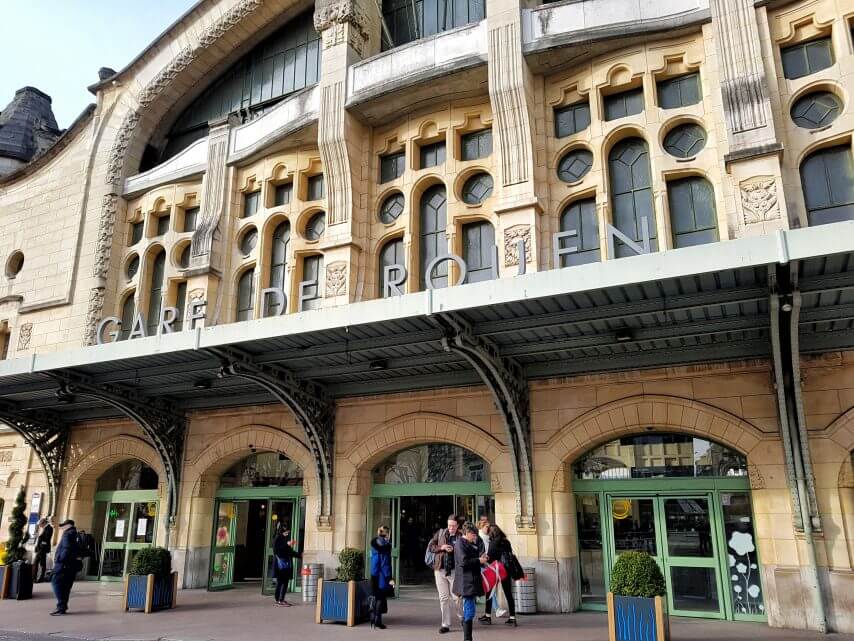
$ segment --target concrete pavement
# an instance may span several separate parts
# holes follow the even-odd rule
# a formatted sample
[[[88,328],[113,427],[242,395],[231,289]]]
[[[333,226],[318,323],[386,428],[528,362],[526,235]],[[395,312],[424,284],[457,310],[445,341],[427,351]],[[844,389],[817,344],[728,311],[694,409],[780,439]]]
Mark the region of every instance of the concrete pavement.
[[[458,628],[448,635],[438,636],[438,606],[431,592],[416,593],[390,603],[390,611],[386,618],[387,631],[372,630],[366,625],[350,628],[332,624],[319,626],[314,623],[314,605],[301,605],[298,595],[292,595],[295,607],[278,608],[253,585],[224,592],[211,593],[203,590],[183,590],[179,592],[178,607],[174,610],[148,615],[124,612],[121,607],[122,584],[77,583],[70,602],[70,614],[63,617],[48,617],[54,605],[49,584],[36,585],[34,599],[25,602],[0,601],[0,641],[77,641],[82,640],[139,641],[250,641],[284,639],[338,641],[360,641],[386,638],[393,641],[458,640],[462,637]],[[519,616],[519,627],[515,630],[497,622],[489,627],[475,626],[475,639],[486,641],[517,641],[521,638],[542,641],[605,641],[607,637],[605,614],[584,612],[567,615]],[[754,641],[814,641],[831,638],[835,641],[854,641],[854,635],[833,635],[829,637],[798,631],[773,629],[763,624],[673,618],[672,639],[698,641],[729,641],[733,639],[750,639]]]

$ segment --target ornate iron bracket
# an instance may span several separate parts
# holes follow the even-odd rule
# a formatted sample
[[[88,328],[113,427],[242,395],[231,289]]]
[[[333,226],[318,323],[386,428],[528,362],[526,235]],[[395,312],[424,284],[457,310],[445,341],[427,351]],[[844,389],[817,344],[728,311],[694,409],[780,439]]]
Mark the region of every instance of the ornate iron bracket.
[[[450,314],[440,314],[432,317],[435,323],[441,327],[445,333],[442,342],[443,350],[462,355],[478,373],[492,394],[495,403],[503,418],[511,454],[516,492],[517,515],[516,520],[517,528],[533,530],[535,526],[531,449],[530,400],[527,382],[519,365],[511,359],[501,356],[497,347],[483,338],[475,336],[469,324],[458,316]]]
[[[22,411],[14,402],[0,399],[0,419],[21,435],[38,457],[45,472],[48,486],[48,514],[54,514],[57,506],[63,466],[69,435],[68,425],[60,418],[51,412],[43,411]]]
[[[305,430],[310,449],[314,457],[320,488],[320,503],[317,519],[318,526],[325,528],[331,527],[332,519],[334,420],[334,403],[328,396],[324,387],[309,381],[300,381],[285,369],[272,365],[258,364],[247,352],[231,347],[209,348],[222,362],[219,377],[236,376],[255,383],[265,389],[290,410]]]
[[[51,376],[60,384],[57,393],[58,398],[88,397],[107,403],[138,424],[159,455],[165,470],[168,491],[166,512],[168,516],[170,528],[174,526],[178,507],[178,492],[186,427],[186,418],[182,412],[163,399],[146,396],[130,388],[106,383],[95,383],[86,377],[67,370],[60,372],[52,372]]]

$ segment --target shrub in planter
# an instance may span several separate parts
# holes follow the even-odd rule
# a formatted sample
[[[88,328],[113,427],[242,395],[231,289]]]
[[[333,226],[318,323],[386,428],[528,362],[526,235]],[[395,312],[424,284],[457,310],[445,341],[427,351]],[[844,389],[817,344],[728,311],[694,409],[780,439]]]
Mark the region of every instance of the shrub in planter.
[[[171,570],[171,555],[169,551],[160,547],[152,547],[139,550],[132,563],[125,584],[125,610],[141,610],[147,613],[175,607],[177,588],[177,573]]]
[[[638,552],[627,552],[620,555],[612,570],[610,589],[608,596],[609,641],[634,641],[638,639],[665,641],[669,639],[669,621],[665,611],[665,602],[666,586],[664,577],[656,561],[646,553]]]
[[[346,623],[349,627],[369,619],[368,604],[370,594],[370,583],[364,579],[365,571],[365,557],[363,551],[355,548],[345,548],[338,555],[339,565],[337,572],[337,580],[333,581],[320,580],[318,586],[318,597],[316,611],[316,623],[337,622]]]
[[[0,583],[0,597],[21,600],[29,599],[32,595],[32,566],[26,559],[26,550],[24,546],[30,537],[25,530],[27,522],[26,509],[26,498],[25,489],[21,487],[16,499],[10,519],[9,535],[6,543],[5,564],[2,579]]]

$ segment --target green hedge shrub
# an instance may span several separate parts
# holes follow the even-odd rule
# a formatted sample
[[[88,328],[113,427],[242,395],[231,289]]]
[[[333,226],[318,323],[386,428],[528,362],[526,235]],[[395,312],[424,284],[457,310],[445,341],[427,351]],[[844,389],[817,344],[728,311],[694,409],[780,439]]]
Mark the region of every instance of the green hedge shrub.
[[[151,547],[139,550],[132,563],[129,572],[130,575],[143,576],[150,574],[161,576],[167,576],[172,573],[171,560],[171,554],[167,549],[160,547]]]
[[[362,580],[364,578],[365,564],[365,557],[363,551],[355,548],[344,548],[338,555],[339,566],[337,572],[337,580],[340,581]]]
[[[640,552],[627,552],[620,555],[612,570],[610,590],[616,595],[648,598],[665,595],[666,591],[665,579],[656,561],[646,553]]]
[[[8,539],[6,543],[6,552],[5,563],[11,566],[14,562],[24,560],[26,556],[25,544],[30,537],[26,531],[27,520],[26,511],[27,510],[25,488],[21,487],[16,499],[11,515],[10,522]]]

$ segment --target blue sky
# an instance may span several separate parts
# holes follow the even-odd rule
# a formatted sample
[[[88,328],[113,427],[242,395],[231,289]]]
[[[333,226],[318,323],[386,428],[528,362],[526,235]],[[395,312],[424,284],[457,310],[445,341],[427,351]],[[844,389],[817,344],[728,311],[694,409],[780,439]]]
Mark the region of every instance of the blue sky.
[[[53,109],[60,128],[66,128],[95,97],[85,88],[98,80],[97,72],[100,67],[122,68],[175,20],[194,4],[197,0],[0,0],[3,15],[0,23],[0,110],[6,106],[18,88],[31,84],[51,96]]]

